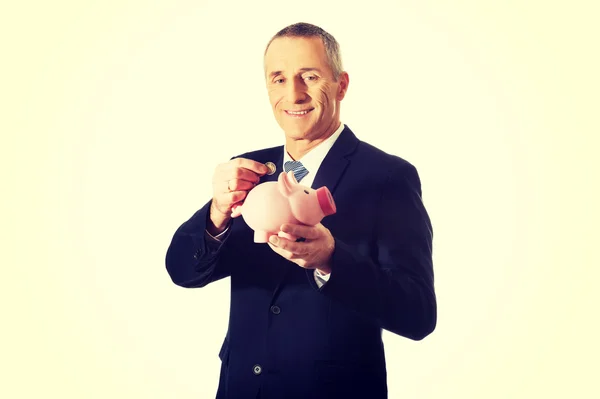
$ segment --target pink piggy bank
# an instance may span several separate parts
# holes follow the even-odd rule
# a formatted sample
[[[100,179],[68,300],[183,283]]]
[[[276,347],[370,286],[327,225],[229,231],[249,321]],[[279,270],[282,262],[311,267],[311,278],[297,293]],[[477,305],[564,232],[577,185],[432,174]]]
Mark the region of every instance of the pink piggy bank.
[[[336,212],[336,206],[328,188],[324,186],[316,190],[298,183],[292,171],[287,173],[283,172],[279,175],[277,182],[265,182],[258,185],[249,191],[243,203],[232,208],[232,217],[243,215],[244,220],[250,228],[254,229],[254,243],[267,243],[270,236],[275,235],[293,240],[297,238],[280,231],[281,225],[285,223],[301,224],[313,226],[319,223],[323,218]]]

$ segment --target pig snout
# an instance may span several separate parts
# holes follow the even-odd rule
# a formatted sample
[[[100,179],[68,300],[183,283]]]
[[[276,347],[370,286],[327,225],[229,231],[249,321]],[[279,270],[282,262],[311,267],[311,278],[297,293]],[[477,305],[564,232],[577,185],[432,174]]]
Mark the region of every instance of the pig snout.
[[[295,218],[300,222],[307,225],[315,225],[320,222],[323,218],[336,212],[336,208],[332,196],[327,188],[323,187],[317,190],[303,189],[296,190],[289,198],[290,209]]]
[[[316,190],[316,193],[319,205],[325,216],[331,215],[336,213],[336,206],[332,196],[328,188],[324,186]]]

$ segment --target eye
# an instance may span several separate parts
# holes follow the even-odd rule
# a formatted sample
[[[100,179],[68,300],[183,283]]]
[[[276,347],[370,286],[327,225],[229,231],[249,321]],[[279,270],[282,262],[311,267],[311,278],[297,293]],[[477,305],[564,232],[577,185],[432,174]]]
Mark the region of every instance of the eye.
[[[309,81],[313,81],[317,80],[317,76],[313,75],[308,75],[310,76],[306,76],[304,79]]]
[[[276,78],[278,79],[274,80],[274,83],[278,84],[283,83],[284,79],[282,78]]]
[[[308,194],[310,193],[306,190],[302,190],[307,194]]]

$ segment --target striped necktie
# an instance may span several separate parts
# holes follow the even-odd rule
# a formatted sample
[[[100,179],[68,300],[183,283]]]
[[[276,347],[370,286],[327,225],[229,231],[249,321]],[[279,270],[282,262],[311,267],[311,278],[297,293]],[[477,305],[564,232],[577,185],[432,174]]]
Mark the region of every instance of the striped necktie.
[[[284,169],[286,173],[290,171],[290,170],[293,171],[295,177],[298,182],[310,172],[303,166],[301,162],[297,161],[287,161],[284,165]]]

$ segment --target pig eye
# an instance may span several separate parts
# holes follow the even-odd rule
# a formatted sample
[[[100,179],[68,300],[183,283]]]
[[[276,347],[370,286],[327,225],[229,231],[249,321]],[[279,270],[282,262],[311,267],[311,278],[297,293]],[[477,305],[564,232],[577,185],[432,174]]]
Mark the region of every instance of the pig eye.
[[[302,190],[307,194],[308,194],[310,193],[306,190]]]

